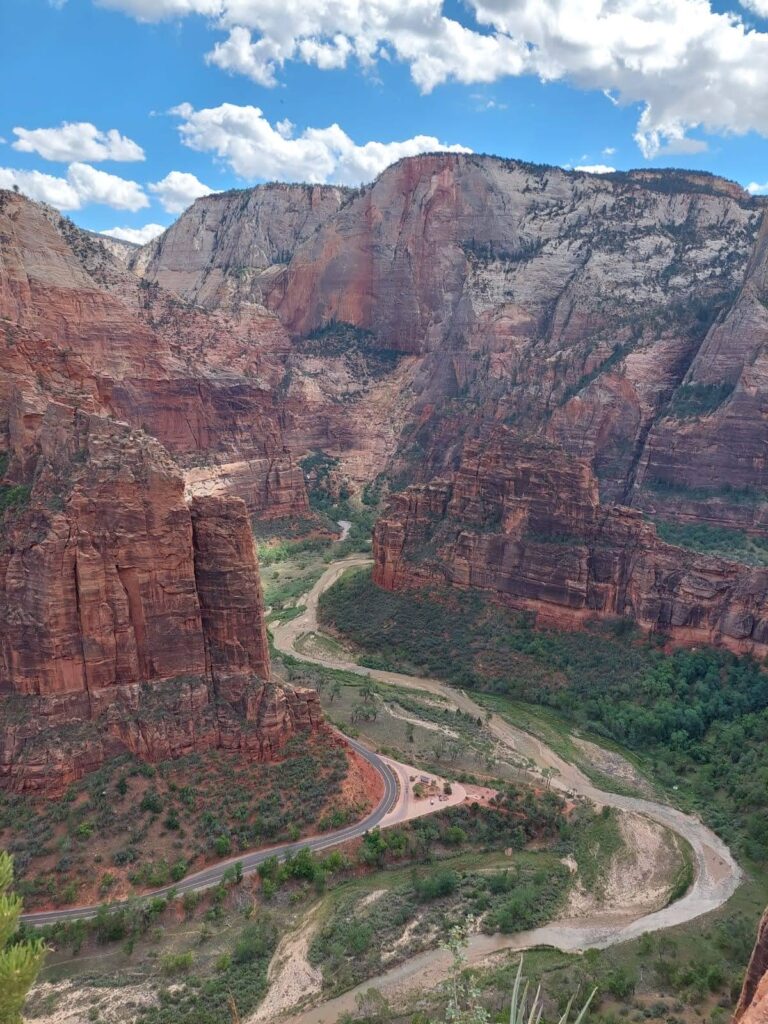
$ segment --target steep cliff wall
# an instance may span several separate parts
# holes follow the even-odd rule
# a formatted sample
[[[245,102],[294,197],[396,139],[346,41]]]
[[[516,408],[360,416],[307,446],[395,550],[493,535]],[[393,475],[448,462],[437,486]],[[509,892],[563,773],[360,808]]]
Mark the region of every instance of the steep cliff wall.
[[[750,962],[748,966],[740,998],[731,1024],[766,1024],[768,1020],[768,911],[766,911],[760,923],[756,942]]]
[[[199,200],[164,237],[133,262],[152,279],[223,310],[254,299],[275,311],[293,339],[284,361],[285,437],[297,451],[322,449],[342,460],[342,469],[361,484],[382,473],[420,483],[457,467],[465,440],[482,435],[489,421],[511,423],[546,434],[576,458],[591,460],[605,501],[630,505],[683,521],[702,521],[762,532],[766,529],[765,427],[766,255],[765,203],[722,179],[691,172],[648,171],[599,176],[473,155],[437,154],[402,160],[358,192],[273,186]],[[372,374],[369,361],[356,358],[362,345],[391,363]]]
[[[0,369],[0,422],[7,424],[3,447],[12,448],[26,465],[35,461],[37,430],[48,401],[57,399],[101,415],[111,415],[155,435],[182,465],[212,467],[209,475],[216,476],[219,463],[228,464],[231,487],[256,511],[271,515],[295,514],[308,508],[302,477],[286,447],[280,427],[281,407],[278,386],[283,374],[280,359],[289,342],[277,319],[258,308],[236,318],[192,307],[129,272],[94,238],[53,212],[12,193],[0,192]]]
[[[269,657],[254,543],[244,502],[234,497],[196,499],[186,505],[182,472],[154,438],[125,424],[50,401],[42,416],[37,438],[38,453],[30,485],[1,483],[3,540],[0,561],[0,785],[17,789],[40,788],[52,793],[123,750],[154,761],[215,747],[240,750],[253,759],[273,758],[296,731],[321,727],[321,714],[315,692],[279,687],[269,682]]]
[[[254,189],[234,190],[201,198],[167,231],[134,256],[131,263],[142,276],[187,299],[206,307],[232,309],[244,302],[261,303],[276,270],[290,260],[296,247],[308,239],[319,226],[335,214],[353,191],[339,186],[267,184]]]
[[[572,628],[590,617],[631,616],[646,630],[663,632],[680,642],[721,643],[736,651],[768,652],[768,569],[756,569],[664,544],[637,510],[600,504],[598,483],[588,463],[574,459],[549,442],[498,428],[488,440],[467,444],[460,468],[451,479],[411,488],[393,498],[388,512],[378,523],[374,535],[375,581],[387,588],[421,586],[433,581],[485,590],[519,608],[533,611],[542,623]]]

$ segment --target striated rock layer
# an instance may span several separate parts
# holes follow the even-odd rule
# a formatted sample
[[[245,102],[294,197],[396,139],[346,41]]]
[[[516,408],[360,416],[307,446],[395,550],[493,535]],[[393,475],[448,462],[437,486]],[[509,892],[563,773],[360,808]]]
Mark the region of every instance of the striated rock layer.
[[[757,939],[747,971],[739,1001],[731,1024],[768,1024],[768,909],[760,922]]]
[[[383,587],[393,589],[439,583],[483,589],[516,607],[534,612],[541,623],[569,628],[595,617],[632,616],[644,630],[666,633],[677,642],[722,644],[735,651],[768,654],[768,571],[698,554],[662,542],[638,510],[600,503],[597,479],[586,461],[571,458],[560,448],[540,438],[522,437],[506,428],[498,428],[487,440],[467,444],[460,468],[451,478],[413,487],[394,497],[374,532],[374,580]]]
[[[28,498],[5,512],[0,576],[0,785],[18,790],[41,789],[54,792],[119,752],[128,751],[153,761],[218,747],[241,751],[248,759],[272,759],[296,731],[320,729],[322,718],[316,692],[272,685],[257,560],[246,505],[232,496],[185,499],[182,473],[157,440],[127,425],[51,401],[43,414],[38,436],[39,453]]]
[[[290,342],[277,319],[255,306],[235,317],[196,308],[130,273],[100,241],[49,210],[10,192],[0,192],[0,420],[5,428],[0,449],[14,451],[20,477],[29,475],[37,457],[37,430],[50,400],[64,401],[86,411],[123,420],[159,439],[181,466],[216,473],[218,465],[238,462],[248,468],[232,479],[232,491],[245,499],[251,511],[276,516],[307,512],[307,499],[301,474],[286,447],[281,428],[282,410],[278,386],[283,374],[280,362]]]
[[[574,457],[591,461],[604,500],[634,507],[677,522],[702,522],[765,535],[768,525],[767,399],[768,254],[765,201],[722,179],[688,171],[641,171],[598,176],[478,155],[441,153],[403,159],[360,191],[275,185],[199,199],[163,236],[131,259],[146,280],[223,311],[269,307],[291,337],[282,362],[283,428],[287,444],[297,452],[321,450],[340,460],[340,470],[360,485],[381,474],[400,482],[421,482],[457,468],[465,441],[482,436],[489,422],[506,422],[548,436]],[[387,357],[388,365],[373,365],[370,355]]]

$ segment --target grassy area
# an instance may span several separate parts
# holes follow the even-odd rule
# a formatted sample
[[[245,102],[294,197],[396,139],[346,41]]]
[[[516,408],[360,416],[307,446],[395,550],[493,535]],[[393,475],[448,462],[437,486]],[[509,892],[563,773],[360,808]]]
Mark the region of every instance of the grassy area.
[[[321,621],[388,668],[438,676],[462,686],[549,707],[587,733],[634,751],[636,760],[656,782],[693,808],[748,860],[768,861],[768,674],[754,661],[714,649],[680,650],[668,655],[638,635],[629,620],[595,625],[588,634],[535,630],[528,619],[494,603],[482,595],[453,590],[405,593],[388,593],[374,586],[367,571],[347,574],[320,601]]]
[[[752,565],[768,565],[768,539],[751,535],[742,530],[699,524],[680,523],[658,519],[654,521],[659,536],[670,544]]]
[[[247,764],[240,755],[214,751],[152,766],[122,756],[72,786],[59,802],[8,794],[0,795],[0,845],[14,854],[18,887],[29,908],[105,900],[178,881],[190,870],[250,848],[299,837],[313,830],[340,826],[363,813],[341,790],[349,770],[345,753],[326,737],[298,737],[288,745],[285,760],[274,764]]]

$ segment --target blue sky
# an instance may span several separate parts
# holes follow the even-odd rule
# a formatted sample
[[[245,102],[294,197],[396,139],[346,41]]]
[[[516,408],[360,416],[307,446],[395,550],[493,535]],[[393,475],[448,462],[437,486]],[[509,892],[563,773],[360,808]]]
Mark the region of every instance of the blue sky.
[[[0,0],[0,181],[59,206],[79,224],[98,231],[168,225],[196,194],[272,180],[367,181],[398,156],[442,145],[559,165],[596,167],[681,166],[708,170],[757,187],[768,180],[768,0],[713,4],[705,0],[411,0],[200,0]]]

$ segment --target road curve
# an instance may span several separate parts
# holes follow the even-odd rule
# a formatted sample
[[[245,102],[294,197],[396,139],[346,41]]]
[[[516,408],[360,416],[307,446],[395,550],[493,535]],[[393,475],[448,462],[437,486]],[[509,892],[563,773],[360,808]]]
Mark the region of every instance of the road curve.
[[[344,736],[346,742],[378,771],[384,783],[384,794],[376,807],[361,821],[341,829],[290,843],[264,848],[223,861],[186,876],[179,882],[140,895],[129,901],[122,901],[109,904],[110,909],[117,909],[129,903],[166,895],[170,892],[182,893],[210,888],[219,883],[228,867],[240,861],[246,874],[251,873],[269,857],[276,856],[281,859],[306,847],[319,852],[361,836],[368,830],[380,824],[397,802],[399,789],[397,774],[387,761],[355,740]],[[40,926],[68,920],[87,919],[96,916],[101,905],[92,905],[23,914],[21,919],[28,924]]]
[[[725,904],[741,882],[742,872],[726,845],[696,817],[659,802],[601,791],[578,768],[564,760],[541,741],[494,714],[486,721],[490,732],[505,745],[544,768],[555,769],[552,787],[584,796],[595,804],[639,813],[672,830],[690,844],[694,860],[694,881],[686,894],[666,908],[634,919],[617,908],[617,913],[593,919],[557,921],[525,933],[510,935],[472,935],[468,950],[469,963],[475,963],[491,953],[506,949],[523,949],[543,944],[571,953],[592,947],[602,948],[692,920]],[[303,612],[297,618],[276,625],[272,632],[275,648],[297,659],[367,676],[391,685],[434,693],[474,716],[485,716],[486,711],[465,693],[438,680],[366,668],[333,657],[310,657],[297,651],[294,645],[301,635],[318,629],[317,608],[320,595],[349,569],[370,564],[370,559],[357,556],[333,562],[308,594]],[[286,1024],[321,1024],[336,1020],[340,1014],[354,1010],[356,995],[372,986],[384,992],[431,987],[445,977],[451,960],[442,950],[431,950],[416,956],[376,978],[372,978],[344,995],[286,1019]]]

